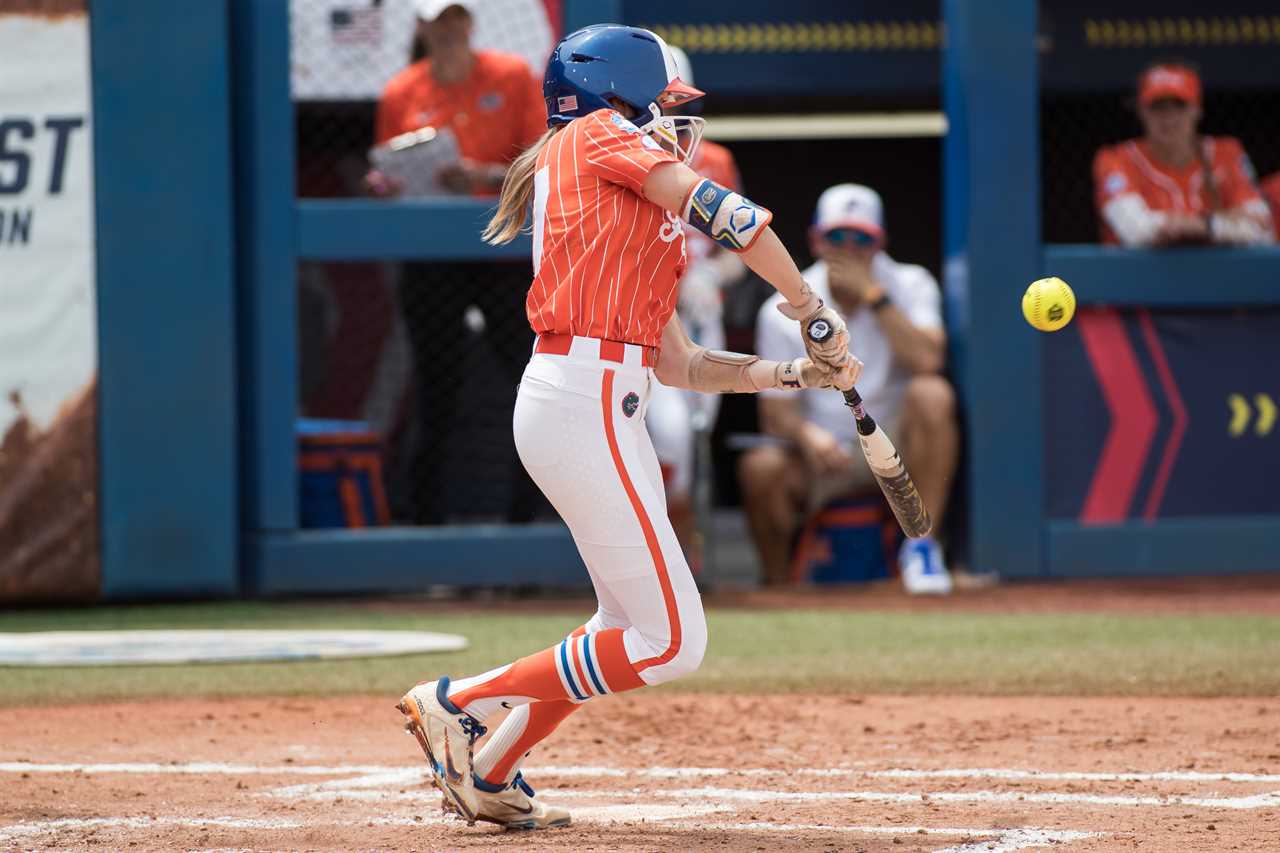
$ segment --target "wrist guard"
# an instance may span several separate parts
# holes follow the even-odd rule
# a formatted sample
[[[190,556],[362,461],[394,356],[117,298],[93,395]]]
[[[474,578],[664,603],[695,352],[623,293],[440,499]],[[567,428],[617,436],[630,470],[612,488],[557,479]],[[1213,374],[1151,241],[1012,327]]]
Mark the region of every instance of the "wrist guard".
[[[684,204],[683,217],[686,222],[709,237],[722,247],[731,251],[740,252],[748,250],[772,220],[772,212],[755,204],[740,194],[709,179],[703,179],[695,184]]]
[[[699,348],[690,360],[688,370],[688,388],[706,393],[753,393],[768,389],[800,390],[815,385],[831,384],[825,372],[805,359],[781,362],[763,360],[758,356]]]
[[[752,375],[751,367],[761,361],[758,356],[698,348],[688,363],[688,387],[693,390],[709,393],[750,393],[760,390]]]

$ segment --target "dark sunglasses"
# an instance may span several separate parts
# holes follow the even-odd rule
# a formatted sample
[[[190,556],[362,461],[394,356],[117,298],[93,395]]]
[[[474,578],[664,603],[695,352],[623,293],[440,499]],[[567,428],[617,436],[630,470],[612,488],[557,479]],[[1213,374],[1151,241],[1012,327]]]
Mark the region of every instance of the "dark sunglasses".
[[[843,247],[850,245],[863,248],[877,245],[879,239],[873,234],[863,230],[852,228],[837,228],[827,231],[823,238],[834,245]]]

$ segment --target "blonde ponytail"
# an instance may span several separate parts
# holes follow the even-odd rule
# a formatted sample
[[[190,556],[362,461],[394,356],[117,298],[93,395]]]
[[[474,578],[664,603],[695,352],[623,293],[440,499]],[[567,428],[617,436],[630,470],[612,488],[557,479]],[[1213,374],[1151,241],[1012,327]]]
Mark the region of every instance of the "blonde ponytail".
[[[498,207],[482,234],[482,238],[491,245],[500,245],[512,241],[519,233],[523,225],[534,187],[534,177],[538,157],[543,147],[563,125],[558,125],[549,129],[532,145],[515,158],[504,177]]]

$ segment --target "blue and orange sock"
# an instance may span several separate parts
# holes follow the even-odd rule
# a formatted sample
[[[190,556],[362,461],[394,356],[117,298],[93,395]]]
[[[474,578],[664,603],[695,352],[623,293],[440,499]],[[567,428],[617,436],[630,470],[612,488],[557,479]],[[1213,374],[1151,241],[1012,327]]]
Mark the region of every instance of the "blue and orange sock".
[[[560,700],[576,703],[585,701],[593,696],[621,692],[645,685],[627,656],[621,627],[587,633],[580,628],[558,644],[481,675],[455,680],[449,687],[448,698],[467,713],[481,721],[502,707],[512,708],[532,702],[550,702]]]

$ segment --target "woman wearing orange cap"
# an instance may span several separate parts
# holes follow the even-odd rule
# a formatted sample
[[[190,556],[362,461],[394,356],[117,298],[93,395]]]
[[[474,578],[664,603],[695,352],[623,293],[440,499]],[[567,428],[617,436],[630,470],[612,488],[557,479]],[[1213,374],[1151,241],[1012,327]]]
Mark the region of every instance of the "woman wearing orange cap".
[[[1182,63],[1158,63],[1147,68],[1138,80],[1137,109],[1144,136],[1099,149],[1093,167],[1096,201],[1104,243],[1136,247],[1197,244],[1261,244],[1273,242],[1270,213],[1257,188],[1252,166],[1238,139],[1230,137],[1201,137],[1196,128],[1202,115],[1200,78],[1194,69]]]

